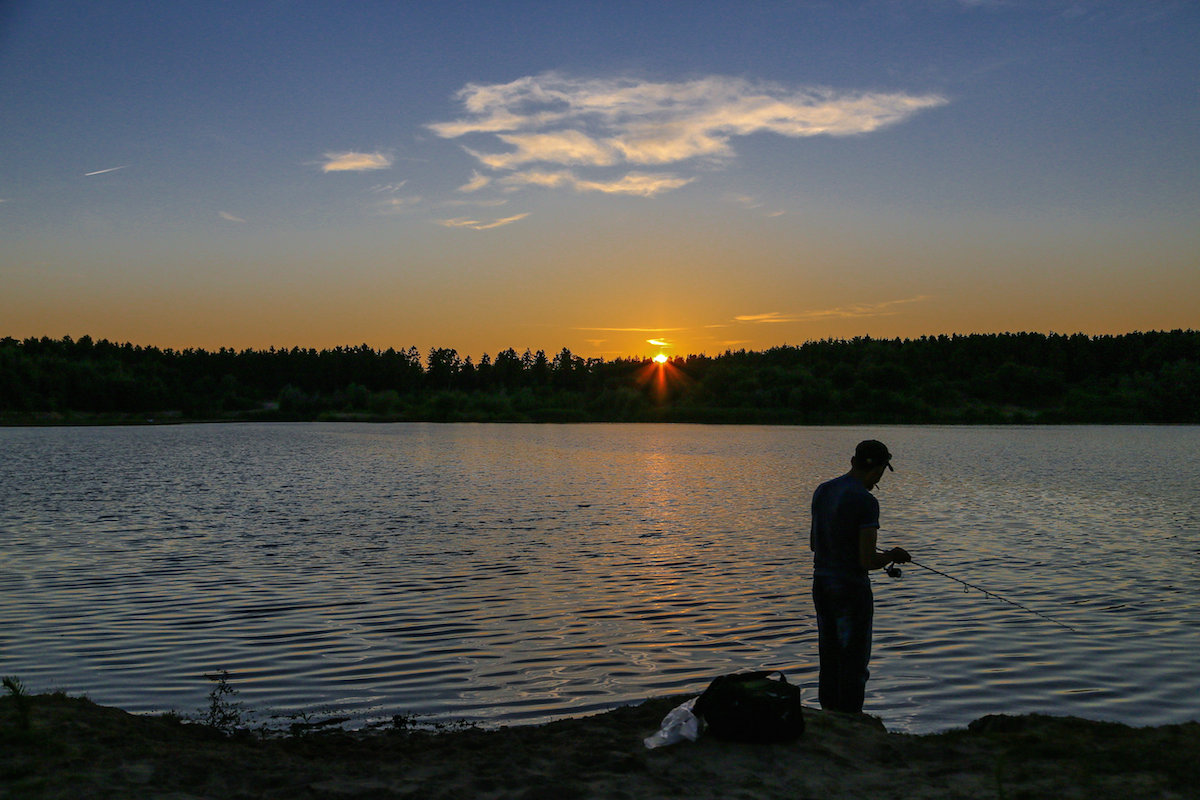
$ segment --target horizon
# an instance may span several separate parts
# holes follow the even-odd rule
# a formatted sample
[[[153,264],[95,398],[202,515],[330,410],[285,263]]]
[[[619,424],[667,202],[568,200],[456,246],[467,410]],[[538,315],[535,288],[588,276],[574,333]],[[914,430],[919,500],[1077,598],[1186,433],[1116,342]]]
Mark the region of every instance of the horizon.
[[[259,350],[281,347],[447,348],[474,359],[508,348],[611,359],[763,350],[826,340],[1063,331],[1093,336],[1200,328],[1200,145],[1194,76],[1200,65],[1200,5],[1156,0],[1131,6],[1106,0],[872,0],[843,4],[744,4],[719,0],[676,8],[627,2],[467,4],[297,2],[285,5],[132,2],[113,9],[79,1],[25,0],[0,9],[0,102],[10,113],[0,135],[0,320],[13,338],[83,336],[162,349]]]

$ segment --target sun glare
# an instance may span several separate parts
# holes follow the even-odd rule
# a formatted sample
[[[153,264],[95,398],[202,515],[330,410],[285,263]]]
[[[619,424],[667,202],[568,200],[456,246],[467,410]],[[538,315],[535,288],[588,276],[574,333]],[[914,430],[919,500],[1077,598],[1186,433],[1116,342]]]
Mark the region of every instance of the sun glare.
[[[682,368],[683,360],[674,361],[666,354],[661,352],[645,362],[635,374],[634,378],[638,386],[647,389],[655,401],[660,404],[667,400],[672,391],[681,390],[693,382]]]

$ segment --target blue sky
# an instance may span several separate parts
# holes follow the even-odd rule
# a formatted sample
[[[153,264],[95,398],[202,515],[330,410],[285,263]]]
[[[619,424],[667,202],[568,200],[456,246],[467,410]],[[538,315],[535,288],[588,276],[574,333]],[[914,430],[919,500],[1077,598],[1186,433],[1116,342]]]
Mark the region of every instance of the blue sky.
[[[1057,2],[926,0],[833,3],[55,2],[6,2],[0,15],[0,336],[95,336],[170,347],[373,346],[453,347],[473,356],[510,347],[599,355],[710,352],[860,335],[893,336],[1014,330],[1102,333],[1200,326],[1200,5],[1193,2]]]

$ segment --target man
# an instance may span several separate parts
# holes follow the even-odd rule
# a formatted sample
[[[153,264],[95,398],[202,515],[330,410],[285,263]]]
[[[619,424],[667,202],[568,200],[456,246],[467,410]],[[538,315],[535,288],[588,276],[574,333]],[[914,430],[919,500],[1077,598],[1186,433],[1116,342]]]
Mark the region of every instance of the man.
[[[810,546],[814,553],[813,595],[818,625],[820,669],[819,682],[819,700],[823,709],[853,713],[862,713],[871,647],[873,615],[873,598],[868,571],[912,560],[904,549],[897,547],[885,552],[878,551],[879,503],[870,492],[881,479],[885,470],[893,470],[890,451],[878,440],[866,440],[857,445],[849,473],[820,485],[813,495]]]

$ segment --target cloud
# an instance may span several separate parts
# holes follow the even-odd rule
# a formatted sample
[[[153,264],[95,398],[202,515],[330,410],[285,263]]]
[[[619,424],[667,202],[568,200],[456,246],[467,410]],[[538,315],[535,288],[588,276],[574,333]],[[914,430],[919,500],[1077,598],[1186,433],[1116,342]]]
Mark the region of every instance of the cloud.
[[[778,217],[784,215],[786,212],[780,209],[770,210],[763,210],[765,205],[759,198],[753,196],[734,193],[725,196],[728,201],[741,206],[749,210],[761,212],[763,216],[769,217]]]
[[[488,199],[461,199],[445,200],[440,202],[441,206],[456,207],[468,206],[479,207],[494,207],[506,205],[510,201],[506,198],[492,198]]]
[[[789,315],[785,315],[778,312],[768,312],[766,313],[734,316],[735,321],[742,322],[765,323],[770,323],[789,322],[796,321],[796,318]]]
[[[423,198],[417,194],[410,196],[394,196],[388,197],[379,202],[376,207],[381,214],[395,214],[407,211],[411,207],[420,203]]]
[[[575,327],[574,330],[583,331],[620,332],[651,333],[658,334],[668,332],[676,332],[688,330],[687,328],[670,328],[656,327],[652,328],[632,327]]]
[[[734,318],[737,322],[760,324],[807,322],[821,320],[887,316],[899,313],[894,307],[901,305],[919,302],[930,299],[926,294],[913,297],[870,304],[855,304],[828,309],[812,310],[789,314],[778,312],[770,312],[755,314],[739,315]]]
[[[482,222],[477,220],[462,218],[439,220],[438,223],[446,227],[461,228],[467,228],[475,230],[487,230],[507,225],[521,220],[529,216],[529,213],[523,213],[509,217],[495,220],[488,222]]]
[[[564,170],[555,172],[529,171],[506,176],[500,180],[502,184],[509,187],[516,187],[529,185],[550,188],[554,188],[565,185],[572,185],[577,180],[573,173]]]
[[[129,164],[121,166],[103,169],[85,173],[84,176],[92,176],[104,174],[128,168]]]
[[[655,346],[662,347],[668,347],[672,346],[670,342],[664,339],[647,339],[646,342]]]
[[[609,166],[617,163],[622,158],[619,150],[613,146],[596,141],[580,131],[567,130],[548,133],[502,134],[498,136],[501,141],[516,148],[513,152],[489,155],[468,151],[485,165],[493,169],[511,169],[528,163],[543,162],[572,165]]]
[[[580,191],[596,191],[611,194],[628,194],[649,197],[678,188],[691,182],[695,178],[681,178],[667,174],[630,173],[616,180],[610,181],[591,181],[579,180],[575,182],[575,188]]]
[[[465,184],[457,189],[458,191],[466,193],[474,192],[485,187],[491,183],[491,178],[482,174],[474,169],[470,180]]]
[[[352,171],[367,171],[385,169],[392,167],[393,160],[391,156],[381,153],[364,153],[352,151],[334,152],[324,154],[325,162],[321,168],[323,172]]]
[[[737,204],[749,209],[757,209],[762,207],[763,203],[757,198],[752,196],[740,194],[731,194],[727,196],[729,201]]]
[[[226,211],[219,211],[218,213],[219,217],[227,221],[238,223],[245,223],[246,220]]]
[[[552,188],[567,186],[581,192],[600,192],[610,194],[622,194],[652,197],[690,183],[695,178],[681,178],[672,174],[632,172],[614,180],[584,180],[570,170],[550,171],[532,170],[507,175],[499,179],[500,184],[511,188],[529,186]]]
[[[548,165],[552,168],[528,171],[508,185],[571,186],[578,189],[648,196],[687,184],[691,179],[670,176],[673,183],[658,183],[654,191],[638,188],[651,180],[647,175],[606,180],[577,179],[552,167],[599,168],[678,164],[699,159],[718,164],[736,156],[735,138],[767,133],[793,138],[866,134],[903,121],[924,110],[943,105],[948,101],[940,95],[897,92],[840,91],[824,88],[787,86],[718,75],[678,83],[626,79],[573,79],[549,73],[500,84],[469,84],[456,94],[465,114],[455,121],[429,124],[429,129],[442,138],[489,137],[494,145],[488,150],[464,147],[484,168],[497,172],[519,170],[535,165]]]

